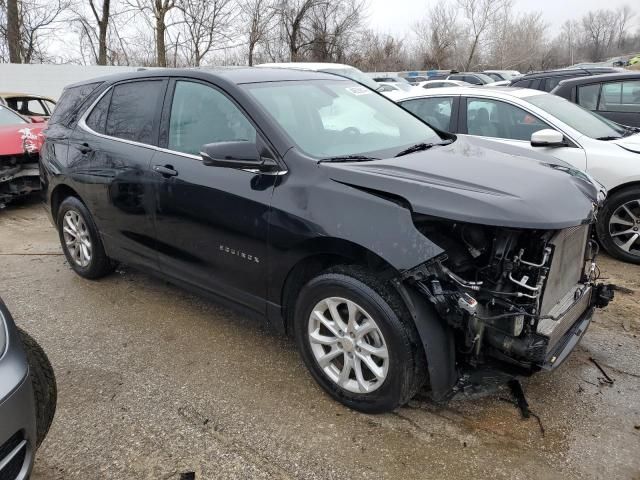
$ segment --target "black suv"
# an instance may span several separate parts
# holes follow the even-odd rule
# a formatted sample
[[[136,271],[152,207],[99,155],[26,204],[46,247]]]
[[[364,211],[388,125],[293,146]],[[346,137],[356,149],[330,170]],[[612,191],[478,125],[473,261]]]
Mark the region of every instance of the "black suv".
[[[562,97],[615,122],[627,126],[640,127],[640,72],[629,72],[618,73],[576,78],[562,81],[551,93]]]
[[[574,78],[619,72],[620,68],[602,67],[595,67],[591,68],[573,68],[535,72],[526,74],[512,81],[510,87],[528,88],[542,91],[551,92],[561,81]]]
[[[324,73],[284,69],[239,69],[221,70],[157,70],[110,77],[67,87],[50,122],[41,156],[42,178],[49,208],[69,264],[80,275],[93,280],[112,271],[116,262],[125,262],[267,319],[273,326],[295,336],[302,358],[318,383],[335,398],[349,406],[368,412],[388,411],[406,402],[428,379],[434,400],[442,401],[483,377],[469,374],[491,367],[511,376],[557,367],[582,337],[595,307],[606,304],[608,291],[596,283],[595,246],[590,240],[590,227],[602,196],[597,186],[581,173],[528,150],[438,132],[380,94],[348,79]]]

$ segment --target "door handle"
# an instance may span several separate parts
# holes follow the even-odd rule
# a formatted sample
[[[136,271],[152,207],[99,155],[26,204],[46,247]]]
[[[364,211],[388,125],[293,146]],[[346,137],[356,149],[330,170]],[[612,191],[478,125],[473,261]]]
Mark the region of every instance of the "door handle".
[[[89,145],[88,143],[82,143],[78,148],[81,154],[87,154],[93,151],[93,150]]]
[[[154,171],[160,174],[165,177],[170,177],[177,176],[178,172],[170,165],[155,165],[153,168]]]

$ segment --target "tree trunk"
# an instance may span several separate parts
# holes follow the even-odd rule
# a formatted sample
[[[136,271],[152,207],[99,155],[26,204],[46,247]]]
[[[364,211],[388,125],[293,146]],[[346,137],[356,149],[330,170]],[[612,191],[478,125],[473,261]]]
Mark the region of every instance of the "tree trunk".
[[[249,43],[248,63],[249,66],[253,66],[253,60],[255,44],[252,42]]]
[[[99,23],[99,46],[98,57],[97,61],[98,65],[107,65],[107,37],[108,27],[110,15],[110,0],[103,0],[102,17]]]
[[[477,46],[479,38],[479,36],[476,36],[472,45],[472,47],[467,61],[464,70],[469,72],[471,64],[473,60]]]
[[[162,67],[167,67],[166,55],[165,36],[166,27],[165,22],[164,13],[159,13],[156,19],[156,40],[157,62],[157,66]]]
[[[11,63],[22,63],[20,43],[20,22],[18,4],[18,0],[7,0],[7,39],[9,51],[9,59]]]

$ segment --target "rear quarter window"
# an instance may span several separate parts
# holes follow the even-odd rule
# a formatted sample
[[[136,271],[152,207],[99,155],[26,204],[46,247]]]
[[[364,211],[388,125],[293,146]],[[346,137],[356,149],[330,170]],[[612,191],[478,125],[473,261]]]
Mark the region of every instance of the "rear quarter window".
[[[95,82],[74,87],[66,88],[63,92],[53,111],[49,124],[57,124],[59,123],[67,125],[71,124],[75,118],[78,111],[85,101],[103,82]]]

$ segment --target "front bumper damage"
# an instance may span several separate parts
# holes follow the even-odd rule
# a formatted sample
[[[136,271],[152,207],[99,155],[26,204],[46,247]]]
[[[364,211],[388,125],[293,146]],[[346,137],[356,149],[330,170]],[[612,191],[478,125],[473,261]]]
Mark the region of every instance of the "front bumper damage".
[[[31,193],[41,189],[38,157],[38,153],[26,153],[17,155],[0,156],[0,208],[12,201],[20,197]]]
[[[427,357],[432,399],[437,402],[445,402],[457,394],[484,391],[519,377],[555,369],[565,361],[584,335],[596,309],[606,306],[613,297],[613,286],[597,283],[596,244],[590,237],[590,227],[586,225],[557,231],[537,232],[542,244],[535,252],[531,238],[535,236],[528,232],[503,243],[513,246],[500,249],[497,258],[493,247],[483,254],[475,247],[479,270],[485,272],[492,268],[498,274],[482,276],[478,274],[471,280],[473,270],[467,267],[465,278],[452,271],[454,265],[469,264],[450,260],[445,255],[405,272],[395,284],[412,311]],[[469,230],[467,240],[473,238]]]

